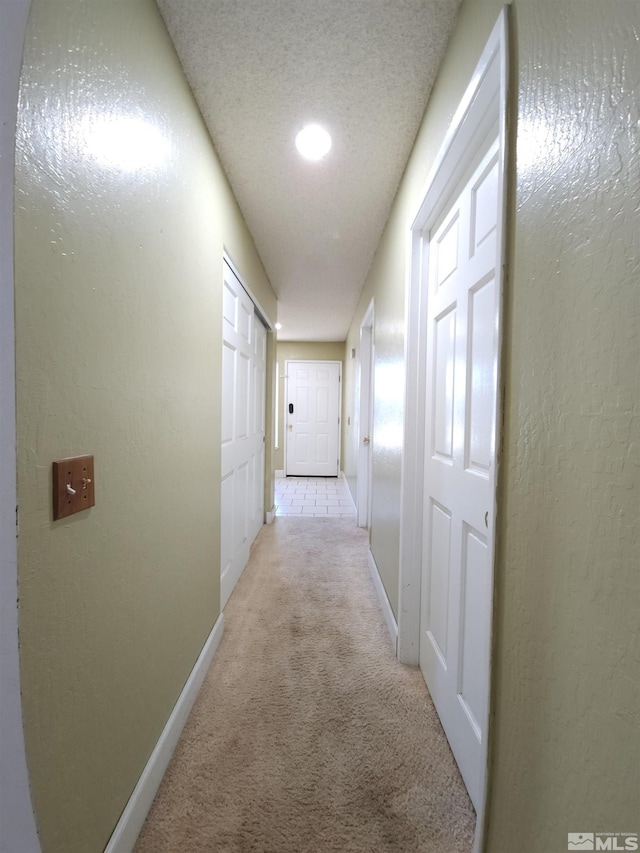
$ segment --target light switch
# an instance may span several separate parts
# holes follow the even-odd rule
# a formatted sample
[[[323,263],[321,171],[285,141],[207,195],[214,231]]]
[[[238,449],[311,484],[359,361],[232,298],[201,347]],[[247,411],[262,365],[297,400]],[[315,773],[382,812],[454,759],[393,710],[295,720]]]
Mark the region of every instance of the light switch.
[[[95,505],[94,460],[94,456],[79,456],[53,462],[53,519],[57,520],[86,509]]]

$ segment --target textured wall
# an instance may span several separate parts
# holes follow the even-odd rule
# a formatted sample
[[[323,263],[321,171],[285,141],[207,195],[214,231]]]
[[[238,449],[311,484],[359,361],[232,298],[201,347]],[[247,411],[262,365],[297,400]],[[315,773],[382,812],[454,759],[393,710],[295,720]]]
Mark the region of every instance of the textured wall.
[[[275,299],[207,136],[153,0],[123,1],[35,0],[27,32],[17,134],[16,291],[20,624],[24,724],[31,784],[39,831],[46,853],[91,853],[104,847],[219,613],[219,505],[221,294],[223,243],[268,313],[275,316]],[[79,453],[95,453],[96,507],[61,522],[51,522],[51,461]]]
[[[508,346],[504,468],[500,493],[503,523],[498,577],[494,763],[488,849],[500,853],[513,850],[527,837],[531,853],[565,848],[567,831],[639,831],[640,657],[638,637],[640,542],[640,327],[640,280],[638,208],[640,200],[640,147],[638,93],[640,81],[640,7],[637,3],[539,2],[517,3],[518,101],[516,184],[507,325]]]
[[[326,360],[341,361],[344,370],[345,344],[338,342],[330,342],[324,343],[284,341],[277,343],[277,354],[280,410],[279,421],[278,449],[274,453],[274,470],[284,470],[284,434],[285,412],[285,360]],[[344,447],[344,425],[346,421],[346,415],[343,408],[342,417],[341,446]]]
[[[490,853],[541,853],[566,849],[568,831],[638,831],[640,669],[638,644],[639,486],[639,282],[638,255],[639,152],[638,113],[640,6],[634,2],[516,0],[512,8],[512,147],[510,182],[510,269],[505,321],[504,371],[507,386],[503,461],[498,508],[500,544],[496,575],[496,645],[494,656],[491,793],[486,850]],[[501,6],[492,0],[465,1],[347,340],[347,349],[357,345],[360,320],[372,296],[376,299],[376,370],[401,373],[406,235],[432,162]],[[378,438],[401,423],[401,402],[388,405],[377,393],[374,459],[372,547],[391,602],[397,593],[399,506],[386,503],[400,491],[400,454]],[[355,447],[347,436],[345,470],[355,482]],[[355,377],[347,361],[346,394],[355,393]]]

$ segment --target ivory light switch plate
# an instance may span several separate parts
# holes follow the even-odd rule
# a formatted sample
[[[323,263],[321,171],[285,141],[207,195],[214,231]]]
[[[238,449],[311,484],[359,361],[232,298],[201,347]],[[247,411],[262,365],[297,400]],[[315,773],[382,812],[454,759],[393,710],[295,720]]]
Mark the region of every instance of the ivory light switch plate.
[[[95,505],[94,462],[94,456],[79,456],[53,462],[53,519],[57,520],[86,509]]]

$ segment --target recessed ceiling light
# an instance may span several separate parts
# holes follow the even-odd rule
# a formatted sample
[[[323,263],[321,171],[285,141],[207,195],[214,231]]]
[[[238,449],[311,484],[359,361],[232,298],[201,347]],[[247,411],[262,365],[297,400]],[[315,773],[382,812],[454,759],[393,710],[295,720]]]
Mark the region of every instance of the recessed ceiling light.
[[[301,155],[308,159],[316,161],[321,159],[327,154],[331,147],[332,141],[328,132],[318,125],[314,124],[308,124],[296,136],[296,146]]]
[[[282,324],[278,322],[276,323],[275,324],[275,328],[276,330],[280,330],[282,328]]]

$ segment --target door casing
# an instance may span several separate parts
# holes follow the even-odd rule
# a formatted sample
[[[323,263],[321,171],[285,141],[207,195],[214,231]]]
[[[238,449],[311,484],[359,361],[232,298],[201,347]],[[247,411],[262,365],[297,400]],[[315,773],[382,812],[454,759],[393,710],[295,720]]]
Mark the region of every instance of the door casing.
[[[499,277],[498,286],[504,291],[504,276],[506,209],[506,153],[508,86],[508,7],[503,7],[449,128],[428,179],[408,235],[408,271],[406,308],[405,387],[405,422],[401,488],[400,557],[398,624],[398,657],[402,662],[415,665],[419,663],[421,578],[422,566],[424,483],[424,453],[427,328],[426,290],[423,286],[428,270],[428,255],[423,246],[423,235],[434,221],[472,163],[477,141],[485,138],[492,128],[497,127],[500,146],[500,188],[501,210],[497,231],[497,250]],[[478,815],[473,853],[482,850],[486,809],[486,772],[483,803]],[[498,380],[496,407],[498,414],[502,406],[502,388]],[[499,511],[497,506],[491,533],[493,543]],[[499,433],[496,437],[496,468],[499,464]],[[495,559],[495,545],[491,558],[492,570]],[[502,419],[497,416],[496,422],[498,431]]]

